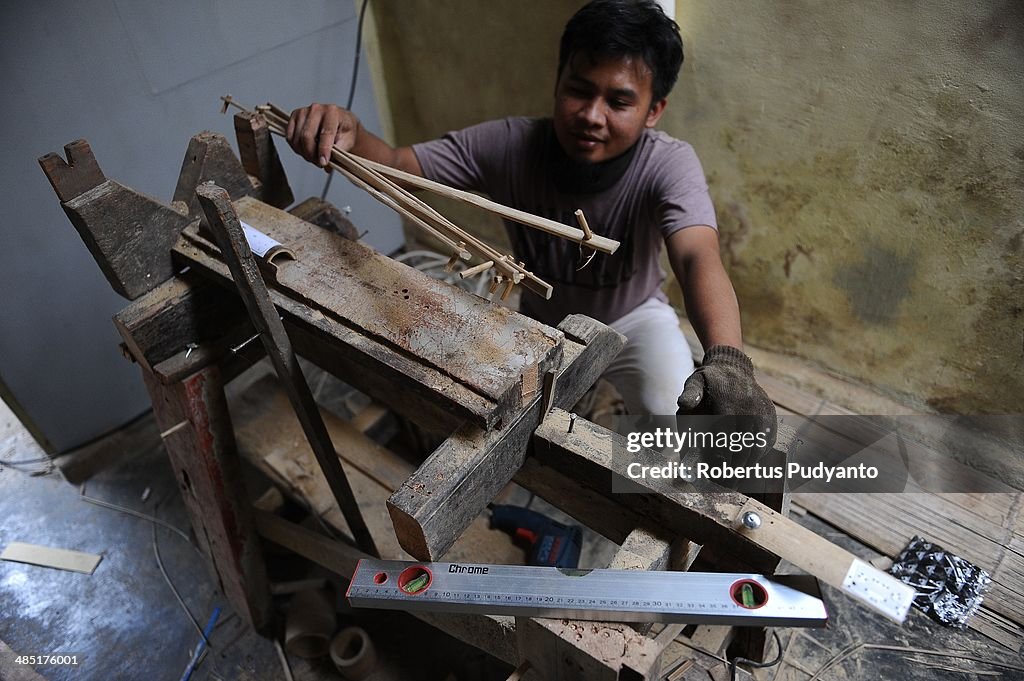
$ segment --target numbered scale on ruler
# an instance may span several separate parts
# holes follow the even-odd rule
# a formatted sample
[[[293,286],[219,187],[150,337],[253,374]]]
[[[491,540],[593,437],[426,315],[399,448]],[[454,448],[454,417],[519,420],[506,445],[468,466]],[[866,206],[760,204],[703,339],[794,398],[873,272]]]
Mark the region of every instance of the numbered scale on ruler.
[[[828,615],[815,578],[803,576],[777,576],[769,578],[758,574],[607,570],[573,570],[545,567],[445,563],[422,563],[365,559],[360,561],[346,593],[351,606],[403,610],[437,611],[643,622],[674,622],[727,625],[825,627]]]

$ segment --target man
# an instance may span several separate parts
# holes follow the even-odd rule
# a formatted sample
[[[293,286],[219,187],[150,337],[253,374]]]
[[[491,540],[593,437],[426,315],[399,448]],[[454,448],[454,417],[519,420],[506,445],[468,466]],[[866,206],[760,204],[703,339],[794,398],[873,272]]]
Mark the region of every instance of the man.
[[[629,413],[665,415],[684,412],[757,416],[761,427],[775,433],[775,409],[754,378],[752,364],[743,352],[737,298],[720,259],[715,216],[703,172],[692,146],[653,129],[663,114],[684,56],[678,26],[651,0],[593,0],[569,20],[561,40],[554,109],[551,119],[513,118],[485,123],[410,147],[393,148],[363,128],[355,115],[337,106],[316,104],[293,111],[286,135],[293,149],[311,162],[325,167],[332,143],[364,157],[459,188],[481,191],[502,203],[572,225],[574,211],[581,207],[595,231],[622,243],[615,255],[597,254],[589,265],[581,267],[579,246],[512,223],[506,223],[516,255],[531,270],[556,286],[550,302],[525,293],[521,311],[551,325],[569,313],[582,313],[609,324],[627,336],[630,342],[604,375],[621,392]],[[696,372],[676,315],[659,289],[664,277],[658,262],[662,242],[683,291],[687,312],[706,350],[703,366]]]

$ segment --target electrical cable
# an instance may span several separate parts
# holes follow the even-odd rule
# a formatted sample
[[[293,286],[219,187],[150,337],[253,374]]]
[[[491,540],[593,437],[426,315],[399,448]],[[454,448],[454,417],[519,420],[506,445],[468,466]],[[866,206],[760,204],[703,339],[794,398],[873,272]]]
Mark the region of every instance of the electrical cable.
[[[156,522],[151,526],[152,532],[152,545],[157,565],[167,584],[171,590],[182,609],[186,614],[198,633],[202,639],[209,647],[209,641],[205,633],[191,613],[184,602],[178,591],[175,587],[164,567],[160,554],[157,541]]]
[[[184,532],[171,524],[152,516],[123,507],[98,499],[84,495],[84,484],[80,496],[81,500],[98,506],[130,515],[160,526],[177,534],[189,544],[196,552],[201,554],[198,549]]]
[[[360,61],[361,46],[365,12],[370,0],[363,0],[359,13],[357,29],[355,50],[352,74],[350,81],[350,88],[345,108],[350,111],[353,105]],[[322,201],[325,200],[331,184],[334,175],[333,171],[329,171],[320,197]]]
[[[766,668],[774,666],[781,662],[783,655],[783,649],[780,638],[776,629],[771,631],[778,650],[775,659],[770,662],[759,662],[741,657],[735,657],[730,660],[730,677],[731,681],[736,681],[737,668],[737,664],[741,663],[748,667],[755,668]]]

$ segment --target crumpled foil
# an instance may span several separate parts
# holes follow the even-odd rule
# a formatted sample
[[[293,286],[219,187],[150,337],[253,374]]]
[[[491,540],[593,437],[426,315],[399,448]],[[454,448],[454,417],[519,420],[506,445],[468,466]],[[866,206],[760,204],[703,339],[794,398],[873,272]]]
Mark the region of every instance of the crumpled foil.
[[[899,555],[888,572],[917,590],[913,604],[941,624],[959,629],[965,628],[968,620],[978,609],[991,582],[990,573],[966,560],[946,551],[942,547],[915,536]]]

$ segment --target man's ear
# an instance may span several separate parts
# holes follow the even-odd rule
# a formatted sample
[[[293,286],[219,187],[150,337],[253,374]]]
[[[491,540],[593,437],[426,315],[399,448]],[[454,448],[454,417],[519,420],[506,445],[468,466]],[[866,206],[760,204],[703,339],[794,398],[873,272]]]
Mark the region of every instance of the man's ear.
[[[654,102],[648,112],[645,123],[645,127],[652,128],[657,124],[664,112],[667,105],[667,98],[663,98],[655,102]]]

